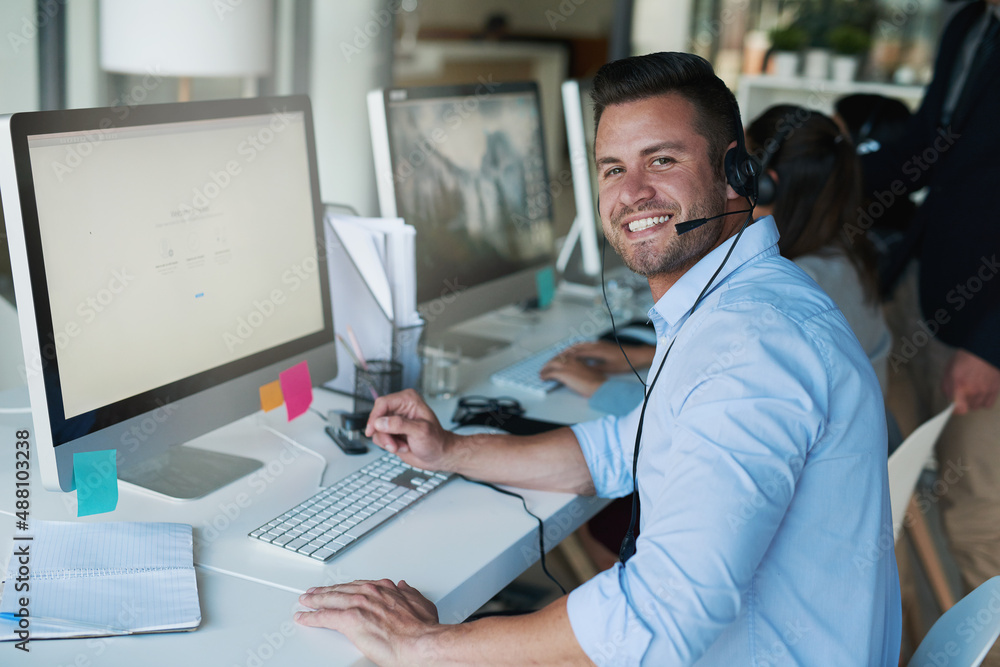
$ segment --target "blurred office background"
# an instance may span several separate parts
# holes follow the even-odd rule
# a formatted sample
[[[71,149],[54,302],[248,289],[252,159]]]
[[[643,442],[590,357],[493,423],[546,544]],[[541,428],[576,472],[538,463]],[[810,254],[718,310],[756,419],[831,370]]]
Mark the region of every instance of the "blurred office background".
[[[688,50],[707,57],[738,95],[747,120],[773,102],[794,101],[827,110],[837,96],[857,89],[894,94],[915,105],[930,75],[938,36],[953,6],[936,0],[492,0],[180,0],[6,0],[0,4],[0,113],[48,109],[128,105],[258,95],[310,94],[314,108],[323,200],[346,203],[364,214],[378,214],[364,92],[382,86],[536,79],[541,85],[551,183],[559,236],[569,229],[574,213],[559,86],[565,78],[590,76],[608,59],[661,50]],[[831,62],[845,49],[858,67],[848,80],[837,80]],[[0,293],[12,300],[5,236],[0,253]],[[790,45],[794,48],[792,75],[776,70]],[[832,28],[852,28],[838,40]]]

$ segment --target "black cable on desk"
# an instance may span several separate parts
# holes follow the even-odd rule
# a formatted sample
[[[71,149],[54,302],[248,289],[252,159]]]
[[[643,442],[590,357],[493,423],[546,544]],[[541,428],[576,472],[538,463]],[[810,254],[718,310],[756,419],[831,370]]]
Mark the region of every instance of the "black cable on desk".
[[[520,499],[526,513],[535,518],[539,526],[539,539],[540,563],[543,571],[548,578],[559,588],[563,595],[567,594],[566,590],[548,570],[545,559],[544,538],[543,532],[544,526],[542,519],[529,510],[525,498],[519,494],[501,488],[491,483],[472,479],[460,474],[458,476],[466,481],[488,487],[499,493]]]

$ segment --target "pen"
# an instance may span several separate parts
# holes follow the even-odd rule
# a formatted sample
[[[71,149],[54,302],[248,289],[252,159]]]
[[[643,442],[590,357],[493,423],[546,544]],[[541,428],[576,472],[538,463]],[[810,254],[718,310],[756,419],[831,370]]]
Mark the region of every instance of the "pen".
[[[25,617],[32,621],[49,624],[65,626],[70,626],[76,628],[118,634],[130,634],[128,630],[121,628],[90,623],[82,621],[67,619],[62,619],[30,615]],[[18,622],[24,617],[11,612],[0,612],[0,619]]]
[[[352,360],[356,368],[364,370],[364,365],[363,367],[361,360],[357,356],[342,336],[338,332],[335,336],[338,342],[341,343],[345,350],[348,354]]]
[[[368,370],[368,366],[358,341],[351,326],[347,325],[346,329],[348,336],[356,354],[356,356],[362,368],[366,371]]]
[[[334,334],[337,341],[341,343],[353,361],[357,370],[361,370],[368,371],[367,363],[355,353],[340,334]],[[369,382],[368,388],[373,400],[377,400],[379,396]],[[351,328],[347,327],[348,334],[356,344],[356,339]],[[360,347],[356,345],[356,349],[360,352]]]

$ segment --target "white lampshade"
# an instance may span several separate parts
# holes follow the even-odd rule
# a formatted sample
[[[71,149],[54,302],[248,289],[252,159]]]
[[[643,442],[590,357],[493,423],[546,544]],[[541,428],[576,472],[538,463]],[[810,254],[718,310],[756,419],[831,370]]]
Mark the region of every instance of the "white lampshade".
[[[271,70],[273,43],[273,0],[244,0],[237,2],[221,0],[100,0],[100,34],[101,66],[106,71],[137,74],[154,73],[165,76],[190,77],[245,77],[265,75]]]

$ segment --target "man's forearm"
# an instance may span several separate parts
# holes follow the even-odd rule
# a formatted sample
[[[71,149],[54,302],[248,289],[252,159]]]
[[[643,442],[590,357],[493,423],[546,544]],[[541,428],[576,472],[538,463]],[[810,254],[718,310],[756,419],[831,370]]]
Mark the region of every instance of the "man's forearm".
[[[476,479],[533,489],[593,495],[594,484],[576,437],[568,427],[533,436],[491,435],[475,435],[458,438],[447,456],[447,469]]]
[[[533,665],[593,665],[576,640],[569,621],[566,603],[568,597],[564,596],[540,611],[522,616],[485,618],[471,623],[440,626],[432,633],[418,640],[415,647],[415,664],[426,665]]]

